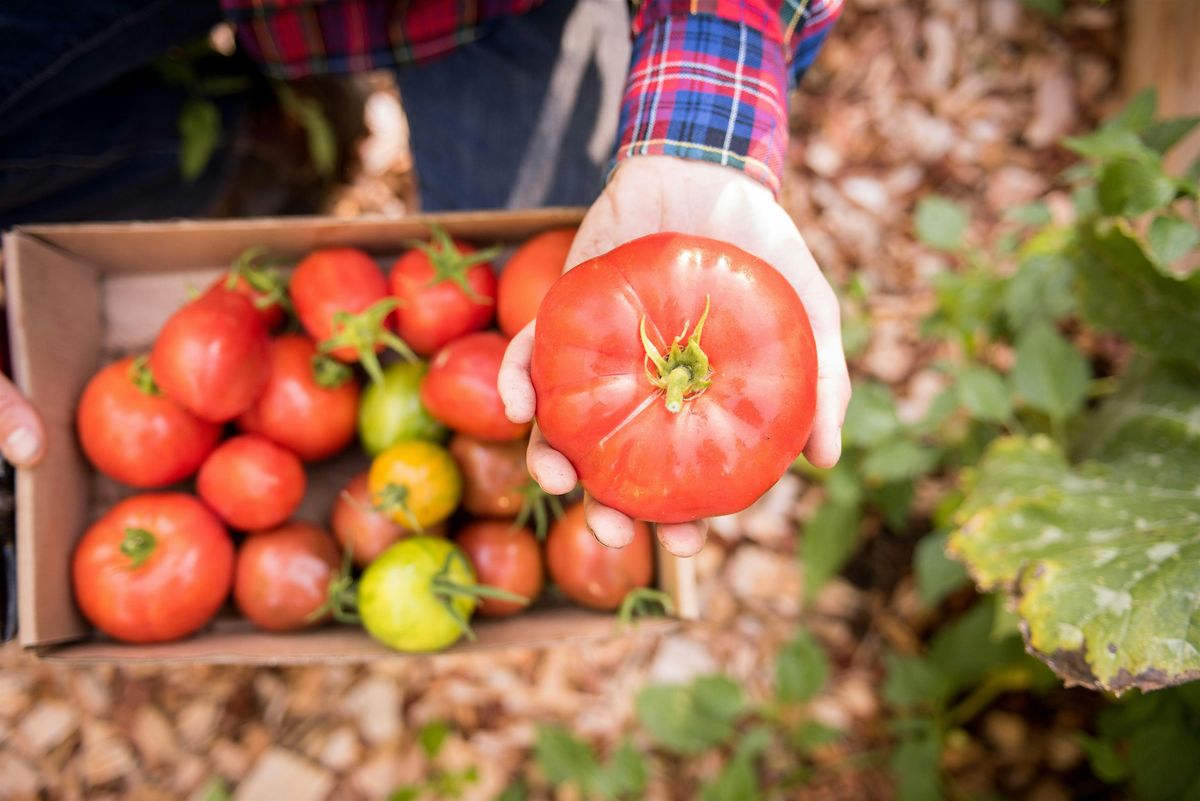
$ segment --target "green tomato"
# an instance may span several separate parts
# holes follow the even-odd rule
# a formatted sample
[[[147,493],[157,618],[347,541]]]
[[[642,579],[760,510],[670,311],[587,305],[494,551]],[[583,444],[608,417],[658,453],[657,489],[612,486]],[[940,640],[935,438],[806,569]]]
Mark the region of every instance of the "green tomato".
[[[429,414],[421,403],[419,392],[421,381],[428,369],[425,363],[397,362],[385,368],[382,381],[370,383],[362,395],[358,419],[359,436],[368,455],[375,456],[399,442],[416,439],[442,442],[447,433],[446,428]]]
[[[358,587],[358,608],[364,627],[372,637],[393,649],[408,652],[434,651],[450,646],[468,631],[466,622],[475,609],[476,599],[470,594],[476,586],[476,576],[465,554],[449,540],[428,536],[414,536],[393,544],[365,569]]]

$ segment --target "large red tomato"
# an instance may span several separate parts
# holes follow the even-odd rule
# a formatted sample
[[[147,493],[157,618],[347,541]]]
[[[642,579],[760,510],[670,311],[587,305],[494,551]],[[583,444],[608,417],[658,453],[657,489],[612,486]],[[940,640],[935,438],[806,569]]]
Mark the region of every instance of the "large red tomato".
[[[787,470],[808,440],[815,408],[817,360],[812,332],[803,306],[792,286],[771,265],[729,244],[693,236],[665,232],[638,239],[570,270],[550,290],[539,309],[531,371],[537,399],[537,421],[548,442],[572,462],[585,489],[597,500],[638,519],[669,523],[737,512],[749,506]]]
[[[230,421],[250,407],[266,383],[269,367],[269,341],[267,329],[251,301],[244,295],[221,288],[215,288],[181,308],[164,324],[154,344],[149,363],[155,380],[167,396],[202,419],[217,422]]]
[[[456,340],[440,350],[430,363],[430,369],[422,381],[420,395],[422,403],[431,415],[454,430],[488,441],[506,441],[522,438],[531,429],[529,424],[514,424],[507,419],[497,386],[500,363],[508,341],[497,332],[477,332]]]
[[[350,368],[339,362],[318,355],[316,347],[305,335],[283,335],[272,341],[270,374],[264,391],[250,408],[236,422],[243,431],[260,434],[292,451],[305,461],[316,461],[332,456],[345,448],[356,435],[359,388]]]
[[[77,427],[82,447],[89,461],[101,472],[125,484],[140,488],[156,488],[182,481],[194,473],[216,445],[221,432],[221,425],[202,420],[163,395],[154,382],[144,358],[129,357],[106,366],[90,380],[81,397],[77,412]]]
[[[300,460],[291,452],[255,433],[231,438],[217,448],[202,465],[197,477],[197,491],[204,500],[230,527],[245,531],[260,531],[279,526],[292,515],[302,501],[306,487],[306,477]]]
[[[486,328],[495,314],[497,280],[489,260],[498,253],[498,248],[478,250],[466,243],[453,240],[442,230],[434,227],[432,242],[419,245],[402,255],[395,263],[390,274],[391,289],[399,304],[397,328],[401,337],[419,354],[430,355],[448,343],[468,333]]]
[[[310,523],[293,522],[248,538],[238,551],[234,587],[234,597],[240,611],[260,628],[273,631],[289,631],[308,627],[328,619],[328,615],[313,617],[330,597],[332,582],[340,572],[341,554],[331,535]]]
[[[472,564],[479,583],[504,590],[525,598],[531,603],[537,599],[543,587],[543,568],[540,548],[532,532],[526,528],[514,528],[509,521],[478,521],[469,524],[459,531],[455,539]],[[527,605],[495,598],[483,597],[476,610],[482,615],[496,617],[508,616],[523,610]]]
[[[546,564],[551,579],[568,598],[586,606],[606,611],[617,609],[631,590],[649,586],[653,578],[653,543],[649,525],[639,520],[634,523],[634,539],[624,548],[610,548],[600,543],[587,527],[583,503],[571,507],[551,528],[546,543]]]
[[[206,624],[222,606],[231,588],[234,568],[234,548],[230,536],[215,515],[194,497],[180,493],[141,494],[119,502],[87,530],[76,546],[71,570],[76,601],[85,617],[106,634],[125,641],[143,643],[168,641],[191,634]]]
[[[509,337],[513,337],[535,317],[540,303],[552,284],[562,275],[577,228],[561,228],[544,232],[535,236],[520,246],[512,255],[501,272],[498,284],[497,318],[500,329]]]

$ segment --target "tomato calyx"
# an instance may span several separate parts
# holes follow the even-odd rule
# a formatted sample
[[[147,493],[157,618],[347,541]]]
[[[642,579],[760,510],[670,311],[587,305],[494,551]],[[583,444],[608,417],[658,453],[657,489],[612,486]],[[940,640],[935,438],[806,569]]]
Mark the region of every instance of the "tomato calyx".
[[[384,514],[390,516],[397,511],[407,520],[408,528],[417,533],[423,533],[425,529],[409,507],[409,487],[400,484],[388,483],[372,500],[372,504],[375,509]]]
[[[502,247],[498,245],[464,254],[445,230],[435,224],[431,229],[432,242],[413,242],[412,246],[424,253],[429,260],[435,274],[426,284],[431,285],[447,281],[453,282],[469,300],[480,305],[491,305],[494,299],[479,294],[470,284],[466,277],[469,269],[479,264],[490,261],[500,254]]]
[[[560,498],[544,491],[531,476],[519,489],[522,496],[522,502],[517,516],[512,525],[513,531],[525,527],[532,517],[535,536],[540,541],[545,540],[551,521],[561,519],[565,513]]]
[[[133,570],[140,567],[150,558],[157,546],[157,539],[153,533],[146,529],[134,527],[127,527],[119,547],[120,553],[130,559],[128,567]]]
[[[155,380],[149,364],[149,355],[143,355],[136,358],[130,366],[129,371],[129,378],[138,390],[144,394],[151,397],[162,396],[162,392]]]
[[[290,313],[292,309],[288,293],[288,281],[283,272],[268,263],[260,263],[268,252],[266,248],[260,246],[250,248],[242,252],[230,268],[225,283],[225,288],[231,291],[237,288],[239,279],[243,279],[255,294],[252,301],[256,309],[261,310],[277,305]]]
[[[321,354],[315,354],[310,361],[313,379],[317,385],[327,389],[337,389],[346,383],[352,376],[352,371],[349,366],[327,355]]]
[[[622,601],[617,615],[619,624],[624,627],[630,627],[636,618],[651,616],[661,613],[668,616],[674,614],[674,603],[670,595],[663,591],[648,587],[635,587],[628,592]]]
[[[472,584],[463,584],[449,578],[452,562],[457,561],[460,567],[473,575],[473,569],[460,551],[452,550],[447,557],[440,570],[430,581],[431,590],[463,635],[470,641],[474,641],[476,637],[466,618],[455,607],[452,601],[456,598],[469,598],[473,601],[484,599],[492,599],[514,603],[525,606],[532,602],[530,598],[489,585],[476,583]]]
[[[377,345],[387,346],[407,361],[416,362],[418,357],[404,341],[386,328],[385,321],[398,304],[397,298],[384,298],[356,314],[345,311],[338,311],[333,315],[334,333],[318,344],[318,351],[323,355],[342,348],[349,348],[356,352],[361,363],[374,383],[383,383],[383,374],[376,350]]]
[[[710,309],[710,297],[706,296],[705,308],[686,344],[681,346],[681,340],[687,333],[691,321],[685,322],[682,332],[673,339],[664,358],[647,336],[645,314],[641,319],[639,331],[642,343],[646,353],[645,369],[647,378],[653,386],[665,391],[667,410],[675,415],[683,409],[683,401],[696,397],[711,385],[712,370],[707,356],[700,346],[702,331]]]
[[[309,622],[316,622],[328,615],[338,622],[348,624],[359,624],[361,619],[358,613],[358,587],[352,575],[353,561],[353,549],[348,547],[343,550],[343,561],[339,572],[331,578],[325,602],[306,617]]]

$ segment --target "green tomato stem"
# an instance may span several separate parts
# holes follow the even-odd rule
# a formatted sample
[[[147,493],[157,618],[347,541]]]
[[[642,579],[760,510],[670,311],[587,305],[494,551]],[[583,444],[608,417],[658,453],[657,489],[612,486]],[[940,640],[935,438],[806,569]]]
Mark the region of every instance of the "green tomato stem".
[[[357,314],[343,311],[334,314],[334,334],[318,344],[318,351],[323,355],[342,348],[349,348],[355,351],[360,362],[374,383],[382,383],[384,379],[382,369],[376,351],[378,345],[389,347],[407,361],[417,361],[416,355],[404,341],[386,328],[386,318],[397,307],[397,300],[391,296],[380,300]]]
[[[147,529],[132,527],[127,527],[119,549],[122,554],[130,559],[129,569],[136,569],[142,566],[153,554],[157,545],[157,537]]]
[[[682,333],[673,339],[665,356],[658,351],[646,332],[646,316],[642,317],[639,330],[647,364],[645,366],[646,377],[652,385],[664,391],[667,410],[673,414],[681,413],[685,401],[697,396],[711,385],[712,369],[707,355],[700,346],[703,328],[710,310],[710,299],[706,297],[705,308],[686,344],[682,345],[680,341],[687,332],[687,323]]]

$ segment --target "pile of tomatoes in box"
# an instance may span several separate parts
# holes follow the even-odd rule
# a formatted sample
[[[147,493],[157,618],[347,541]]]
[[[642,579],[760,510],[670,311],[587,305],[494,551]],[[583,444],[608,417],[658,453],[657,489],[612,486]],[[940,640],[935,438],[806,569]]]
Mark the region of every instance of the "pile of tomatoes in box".
[[[231,599],[239,612],[265,631],[291,631],[338,621],[359,621],[374,638],[399,651],[442,649],[470,632],[471,615],[515,615],[543,594],[545,572],[564,596],[592,608],[610,610],[652,579],[652,542],[648,526],[639,522],[634,543],[618,551],[601,547],[587,531],[581,503],[567,507],[541,492],[524,468],[529,427],[507,421],[495,384],[508,338],[532,319],[544,294],[561,272],[574,230],[546,231],[517,248],[498,279],[492,264],[500,249],[479,249],[435,229],[429,242],[415,243],[386,271],[368,254],[348,247],[316,250],[299,261],[289,279],[257,250],[245,253],[225,275],[175,312],[161,328],[149,353],[108,364],[90,380],[78,404],[77,427],[82,449],[96,470],[141,492],[113,505],[78,541],[71,568],[76,601],[88,620],[111,637],[138,644],[184,638],[205,626]],[[308,467],[359,447],[371,458],[369,469],[350,478],[320,521],[294,519],[308,488]]]

